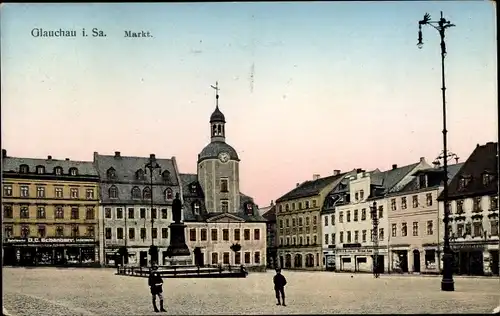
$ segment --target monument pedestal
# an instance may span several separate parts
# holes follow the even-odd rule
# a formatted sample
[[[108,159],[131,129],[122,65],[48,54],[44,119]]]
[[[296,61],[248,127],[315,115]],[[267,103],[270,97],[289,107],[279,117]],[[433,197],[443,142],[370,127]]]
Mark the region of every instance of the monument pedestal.
[[[190,252],[188,247],[185,242],[185,229],[186,225],[183,223],[174,223],[169,226],[171,234],[170,244],[167,250],[167,257],[165,261],[166,265],[193,265],[193,260]]]

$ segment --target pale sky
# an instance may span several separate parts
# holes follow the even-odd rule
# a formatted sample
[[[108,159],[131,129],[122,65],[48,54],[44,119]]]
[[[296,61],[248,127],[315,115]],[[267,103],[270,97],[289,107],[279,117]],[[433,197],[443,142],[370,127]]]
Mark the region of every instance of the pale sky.
[[[162,158],[176,157],[181,173],[196,173],[197,154],[210,140],[209,118],[215,104],[212,84],[219,80],[221,110],[226,116],[226,141],[238,151],[240,158],[241,192],[254,197],[261,207],[294,188],[296,183],[311,179],[313,174],[329,175],[336,169],[346,171],[358,168],[388,170],[392,164],[406,165],[425,157],[430,164],[442,151],[442,121],[439,34],[429,26],[423,29],[424,48],[417,49],[418,23],[427,11],[436,20],[441,12],[457,26],[446,31],[448,54],[446,60],[449,149],[465,160],[477,144],[497,140],[497,83],[496,22],[494,1],[429,2],[295,2],[243,3],[3,4],[1,8],[1,64],[2,146],[13,156],[43,158],[49,155],[59,159],[92,160],[93,152],[112,155],[116,150],[127,156],[148,156],[153,153]],[[32,28],[78,30],[78,38],[36,38],[31,35]],[[124,30],[151,31],[152,38],[124,38]],[[104,30],[106,37],[81,37],[81,28]]]

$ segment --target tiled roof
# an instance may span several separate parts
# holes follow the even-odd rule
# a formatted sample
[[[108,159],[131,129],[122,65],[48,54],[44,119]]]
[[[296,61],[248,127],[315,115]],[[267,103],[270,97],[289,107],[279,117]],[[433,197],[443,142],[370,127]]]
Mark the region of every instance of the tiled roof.
[[[225,142],[221,141],[212,141],[203,148],[198,157],[198,162],[207,159],[216,159],[220,153],[224,152],[229,153],[230,159],[234,160],[239,161],[239,158],[236,150],[231,146]]]
[[[132,189],[137,186],[142,192],[144,188],[150,186],[150,177],[147,173],[142,180],[136,179],[136,172],[141,169],[144,170],[146,165],[149,161],[150,157],[143,157],[100,155],[94,152],[94,163],[101,179],[100,188],[101,201],[104,203],[121,204],[143,204],[148,205],[151,199],[132,199]],[[165,189],[170,188],[173,192],[173,197],[180,192],[180,188],[178,184],[177,175],[174,159],[158,159],[157,157],[156,161],[160,166],[162,170],[155,170],[153,180],[153,200],[154,204],[170,205],[173,200],[166,200]],[[115,186],[118,190],[118,199],[110,199],[109,194],[109,190],[111,186]],[[107,170],[114,167],[116,174],[116,179],[110,182],[107,178]],[[170,175],[170,181],[166,182],[159,173],[168,171]]]
[[[496,194],[498,190],[497,178],[498,174],[497,167],[497,149],[498,143],[490,142],[484,145],[477,145],[477,146],[456,175],[450,183],[448,190],[448,198],[453,199],[485,195]],[[465,177],[470,178],[468,185],[463,188],[459,188],[460,180]],[[492,178],[486,186],[483,183],[483,176],[485,172],[489,173]],[[438,199],[442,199],[442,194],[441,194]]]
[[[400,190],[396,192],[390,192],[393,193],[400,193],[411,192],[419,190],[419,188],[418,177],[414,177],[411,181]],[[460,169],[464,164],[465,163],[459,163],[448,166],[448,183],[451,183],[452,180]],[[442,172],[444,168],[440,167],[442,168],[432,168],[420,170],[419,172],[423,173],[428,172]],[[430,186],[423,189],[423,190],[427,190],[430,188],[439,187],[440,183],[436,185]]]
[[[340,173],[342,174],[334,175],[314,180],[307,181],[301,184],[300,185],[276,200],[276,202],[283,202],[289,200],[305,197],[312,196],[317,194],[323,189],[327,186],[331,184],[335,181],[343,178],[346,173]]]
[[[384,188],[383,194],[390,192],[402,179],[416,167],[420,163],[416,163],[400,167],[393,169],[377,173],[373,173],[370,179],[372,185],[380,186]]]
[[[20,165],[27,165],[30,173],[36,173],[36,166],[41,166],[45,167],[46,173],[54,173],[54,168],[59,166],[63,168],[63,174],[69,174],[69,168],[77,168],[78,172],[78,175],[97,176],[98,174],[96,169],[91,161],[78,161],[70,160],[48,159],[27,158],[15,157],[6,157],[2,159],[2,172],[14,172],[19,173]]]
[[[269,210],[262,215],[267,221],[276,221],[276,207],[274,204]]]

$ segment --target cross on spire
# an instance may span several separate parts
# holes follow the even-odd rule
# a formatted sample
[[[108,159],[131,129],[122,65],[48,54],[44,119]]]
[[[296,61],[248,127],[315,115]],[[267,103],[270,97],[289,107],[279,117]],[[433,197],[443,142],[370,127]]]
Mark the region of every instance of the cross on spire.
[[[216,81],[216,85],[215,86],[211,85],[211,87],[215,90],[216,94],[216,106],[218,109],[218,102],[219,96],[218,91],[219,93],[220,88],[218,88],[218,81]]]

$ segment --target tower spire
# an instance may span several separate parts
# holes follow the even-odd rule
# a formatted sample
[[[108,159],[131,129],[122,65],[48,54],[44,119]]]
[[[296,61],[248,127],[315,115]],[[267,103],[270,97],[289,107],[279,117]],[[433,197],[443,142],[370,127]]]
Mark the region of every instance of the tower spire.
[[[218,103],[219,95],[218,93],[220,89],[218,87],[218,81],[216,81],[216,85],[215,86],[211,85],[211,87],[215,90],[216,96],[216,107],[218,110]]]

